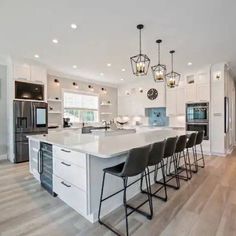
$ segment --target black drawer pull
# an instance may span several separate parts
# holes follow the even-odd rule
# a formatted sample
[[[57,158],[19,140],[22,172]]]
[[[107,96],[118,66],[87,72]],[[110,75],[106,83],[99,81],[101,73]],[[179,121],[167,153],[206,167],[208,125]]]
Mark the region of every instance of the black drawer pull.
[[[60,150],[67,153],[70,153],[71,151],[63,149]]]
[[[63,181],[60,183],[69,188],[72,186],[67,184]]]
[[[70,165],[71,167],[71,165],[64,162],[61,162],[61,164],[62,164],[69,167]]]

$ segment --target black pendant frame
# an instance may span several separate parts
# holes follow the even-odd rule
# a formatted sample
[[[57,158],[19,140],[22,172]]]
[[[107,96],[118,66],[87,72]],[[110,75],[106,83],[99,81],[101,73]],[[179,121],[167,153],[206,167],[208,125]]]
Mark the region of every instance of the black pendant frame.
[[[150,64],[150,60],[148,56],[147,55],[142,53],[141,46],[141,30],[145,27],[141,24],[137,25],[137,27],[139,31],[139,54],[130,58],[132,71],[134,75],[138,76],[142,76],[147,75],[149,68]]]
[[[160,39],[156,40],[157,45],[158,43],[158,64],[151,67],[152,72],[154,81],[157,82],[163,82],[165,81],[166,71],[166,65],[160,63],[160,43],[162,43],[162,41],[163,40]]]
[[[174,88],[178,86],[179,84],[180,79],[181,75],[181,74],[178,73],[173,70],[173,55],[175,52],[173,49],[171,52],[170,50],[171,58],[171,62],[172,68],[171,72],[166,74],[166,83],[169,88]]]

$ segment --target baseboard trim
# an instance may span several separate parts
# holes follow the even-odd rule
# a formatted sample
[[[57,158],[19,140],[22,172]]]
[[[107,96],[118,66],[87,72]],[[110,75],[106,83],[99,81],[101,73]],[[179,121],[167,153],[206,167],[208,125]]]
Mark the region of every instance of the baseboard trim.
[[[7,160],[7,154],[3,154],[1,155],[0,156],[0,160]]]

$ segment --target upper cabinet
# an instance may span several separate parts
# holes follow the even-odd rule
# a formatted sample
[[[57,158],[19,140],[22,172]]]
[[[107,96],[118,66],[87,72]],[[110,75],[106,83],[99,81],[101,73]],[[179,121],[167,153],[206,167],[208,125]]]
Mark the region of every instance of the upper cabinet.
[[[13,66],[13,79],[16,80],[22,80],[28,82],[42,84],[44,85],[44,94],[45,102],[47,99],[47,71],[45,67],[38,65],[32,65],[24,63],[14,63]]]
[[[186,93],[185,91],[186,99],[186,103],[201,102],[209,102],[210,98],[210,76],[208,71],[204,71],[206,72],[200,72],[195,74],[189,75],[186,76]]]
[[[13,67],[13,76],[15,80],[30,80],[30,65],[26,64],[14,64]]]
[[[185,89],[184,87],[181,87],[177,88],[167,88],[166,93],[166,101],[167,115],[170,116],[184,115],[185,113]]]
[[[33,81],[37,83],[42,83],[46,84],[47,82],[47,73],[46,68],[38,66],[33,65],[33,66],[30,67],[31,71],[30,69],[31,75],[31,81]]]

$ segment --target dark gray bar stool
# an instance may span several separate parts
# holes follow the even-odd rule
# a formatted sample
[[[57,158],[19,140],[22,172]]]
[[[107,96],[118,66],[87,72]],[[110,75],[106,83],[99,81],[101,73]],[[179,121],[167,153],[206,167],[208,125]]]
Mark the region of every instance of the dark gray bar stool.
[[[160,184],[163,186],[158,190],[160,191],[163,187],[166,191],[166,187],[170,187],[175,189],[179,189],[180,185],[180,183],[177,171],[176,158],[174,154],[175,154],[176,145],[178,138],[179,137],[171,137],[166,140],[164,154],[163,160],[164,164],[165,176],[170,176],[169,178],[164,178],[163,181],[157,181],[157,178],[155,178],[155,182],[158,184]],[[168,168],[171,161],[171,159],[174,165],[174,170],[173,177],[172,175],[171,177],[169,172],[168,174]],[[177,180],[176,181],[176,185],[169,184],[168,182],[172,180],[173,179]],[[167,195],[166,193],[166,198],[162,199],[165,201],[167,201]],[[157,177],[157,172],[156,175],[155,177]]]
[[[152,199],[150,189],[150,185],[148,179],[148,175],[146,171],[146,167],[148,166],[150,147],[150,145],[142,147],[133,149],[129,151],[127,158],[125,162],[115,166],[104,169],[101,192],[99,208],[98,215],[98,219],[99,223],[103,225],[117,235],[121,235],[109,225],[102,221],[100,217],[101,212],[102,202],[106,200],[123,191],[123,202],[125,210],[126,228],[126,235],[129,235],[128,216],[134,212],[137,212],[145,216],[149,219],[152,219],[153,214],[152,203]],[[141,180],[141,178],[138,179],[129,184],[128,183],[128,177],[138,176],[136,175],[141,175],[145,177],[147,189],[148,194],[147,195],[148,199],[136,207],[127,204],[126,193],[128,187]],[[110,174],[117,177],[121,178],[123,181],[123,186],[124,188],[104,198],[103,199],[103,194],[105,179],[106,174]],[[139,208],[148,202],[149,206],[150,214],[143,211],[139,210]],[[132,210],[128,214],[128,208]]]
[[[154,172],[155,172],[154,181],[156,180],[157,169],[161,168],[163,181],[165,184],[165,174],[163,156],[164,158],[165,145],[166,141],[164,140],[165,141],[155,143],[151,146],[151,150],[149,154],[149,160],[147,169],[148,175],[149,184],[151,185],[150,182],[150,174]],[[154,192],[151,191],[151,195],[154,197],[159,198],[165,201],[167,200],[167,192],[166,187],[164,184],[165,196],[166,197],[164,197],[157,195],[157,191],[158,192],[164,187],[162,186]],[[142,189],[143,177],[143,175],[141,181],[140,186],[141,192],[144,193],[148,194],[148,192]],[[150,172],[149,167],[153,167],[151,166],[155,166],[155,169],[151,171]]]
[[[196,159],[198,167],[204,168],[205,166],[205,160],[203,152],[202,143],[204,139],[204,131],[199,131],[197,134],[195,146]],[[200,146],[201,156],[199,159],[197,153],[196,148],[198,144]],[[202,165],[199,165],[198,162],[199,161],[202,160]]]
[[[186,151],[188,159],[189,165],[189,169],[190,173],[195,172],[193,173],[197,173],[198,169],[196,158],[195,145],[196,143],[197,133],[191,133],[188,140],[186,144]],[[189,149],[192,149],[193,157],[193,162],[190,161]],[[194,169],[192,169],[192,166],[194,166]],[[192,178],[192,173],[191,176]]]
[[[187,135],[181,135],[180,137],[179,135],[177,142],[175,152],[177,162],[177,166],[178,172],[177,172],[180,179],[187,181],[190,179],[191,179],[191,173],[189,173],[188,168],[188,167],[190,164],[189,160],[188,159],[185,154],[185,150],[187,141]],[[180,161],[182,157],[184,160],[184,162],[182,166],[180,166]],[[169,173],[170,173],[171,163],[169,166]],[[180,174],[184,172],[185,172],[185,176]]]

